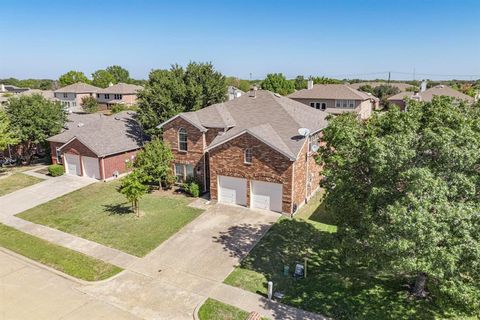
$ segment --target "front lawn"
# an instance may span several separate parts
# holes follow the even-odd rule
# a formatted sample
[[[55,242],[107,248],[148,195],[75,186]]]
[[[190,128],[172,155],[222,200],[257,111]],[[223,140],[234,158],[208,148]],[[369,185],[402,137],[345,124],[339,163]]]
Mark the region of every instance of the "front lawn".
[[[183,196],[147,194],[140,202],[140,210],[143,216],[136,218],[124,196],[117,192],[119,180],[106,183],[96,183],[19,214],[20,218],[36,223],[45,225],[118,249],[136,256],[142,257],[178,231],[184,226],[201,214],[202,210],[186,206],[192,200]]]
[[[294,219],[281,218],[233,272],[226,278],[225,283],[263,295],[267,295],[267,282],[271,280],[274,284],[274,290],[285,293],[283,303],[337,319],[430,319],[446,317],[432,301],[410,299],[406,286],[408,280],[388,275],[378,275],[361,266],[352,267],[344,264],[338,251],[335,233],[336,227],[328,224],[334,220],[319,204],[321,199],[317,199],[317,206],[307,207]],[[308,258],[306,279],[294,279],[292,273],[296,263],[301,263]],[[285,264],[289,266],[290,274],[286,276],[283,273]]]
[[[248,312],[227,304],[208,298],[205,302],[199,309],[198,314],[200,320],[245,320],[248,316]]]
[[[104,262],[87,256],[81,253],[51,243],[2,224],[0,224],[0,246],[10,250],[70,275],[77,278],[89,281],[93,281],[106,279],[123,270],[120,268]]]
[[[30,186],[39,182],[43,181],[42,179],[20,173],[13,173],[12,175],[0,179],[0,196],[2,196],[20,189]]]

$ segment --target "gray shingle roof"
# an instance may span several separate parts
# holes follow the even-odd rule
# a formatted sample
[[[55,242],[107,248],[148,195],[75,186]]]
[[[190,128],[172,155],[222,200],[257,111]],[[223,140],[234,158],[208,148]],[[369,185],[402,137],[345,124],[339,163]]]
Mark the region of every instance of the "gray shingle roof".
[[[104,156],[137,149],[141,147],[143,142],[143,135],[140,126],[134,119],[134,113],[130,112],[122,112],[115,115],[107,116],[100,114],[70,114],[67,124],[67,129],[61,133],[47,139],[47,141],[65,143],[76,138],[92,151],[100,157]]]
[[[372,99],[376,97],[355,89],[345,84],[315,84],[312,89],[305,89],[297,91],[293,93],[288,96],[289,98],[308,99],[334,99],[357,100],[363,100]]]
[[[327,113],[307,106],[301,103],[265,90],[258,90],[255,97],[245,94],[238,98],[223,103],[215,104],[195,112],[181,113],[180,116],[192,121],[195,125],[206,129],[215,127],[230,128],[223,134],[216,136],[208,148],[213,148],[245,132],[250,133],[292,159],[296,159],[305,141],[304,137],[298,135],[298,128],[307,127],[312,133],[317,132],[326,127],[327,123],[326,119]]]
[[[143,87],[138,85],[122,83],[118,83],[118,84],[113,85],[103,89],[99,89],[96,93],[109,94],[135,94],[139,91],[143,89]]]
[[[57,93],[94,93],[101,89],[100,88],[84,83],[80,82],[76,82],[78,83],[68,85],[57,90],[54,91]]]
[[[439,85],[428,89],[418,94],[420,97],[421,101],[425,101],[428,102],[432,101],[434,96],[448,96],[456,99],[463,100],[470,103],[474,103],[474,98],[471,97],[448,86],[444,85]],[[393,100],[402,100],[406,98],[412,98],[415,92],[403,92],[386,99],[390,101]]]

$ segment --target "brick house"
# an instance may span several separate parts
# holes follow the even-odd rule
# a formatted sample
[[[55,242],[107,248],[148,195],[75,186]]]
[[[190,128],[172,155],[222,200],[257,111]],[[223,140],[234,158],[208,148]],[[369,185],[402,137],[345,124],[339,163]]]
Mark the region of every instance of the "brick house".
[[[144,88],[141,86],[131,84],[119,83],[118,84],[112,85],[104,89],[98,90],[96,96],[99,104],[108,108],[115,104],[120,104],[128,106],[136,105],[137,93]]]
[[[314,154],[315,148],[322,131],[326,126],[327,113],[313,108],[307,108],[301,103],[265,90],[253,90],[237,98],[223,103],[215,104],[195,112],[180,113],[158,126],[163,129],[163,140],[171,146],[174,157],[173,168],[179,182],[191,177],[201,182],[212,199],[222,202],[292,214],[308,200],[318,189],[320,178],[320,167],[315,163]],[[299,128],[308,128],[306,136],[299,134]]]
[[[66,129],[61,133],[47,139],[50,144],[52,163],[64,165],[66,174],[85,176],[104,181],[118,176],[128,171],[127,163],[134,159],[136,154],[143,144],[143,135],[139,125],[133,118],[134,113],[128,112],[122,112],[112,116],[107,116],[100,114],[70,114]]]
[[[70,112],[83,112],[82,103],[82,99],[86,97],[95,97],[96,92],[101,89],[99,88],[85,83],[79,82],[74,84],[68,85],[59,89],[54,91],[54,97]]]
[[[346,84],[318,84],[314,85],[312,80],[309,80],[307,89],[299,90],[289,95],[288,97],[313,108],[322,110],[330,114],[334,115],[346,112],[355,112],[360,119],[366,119],[370,117],[373,110],[378,108],[379,104],[379,99],[370,94],[357,90]]]

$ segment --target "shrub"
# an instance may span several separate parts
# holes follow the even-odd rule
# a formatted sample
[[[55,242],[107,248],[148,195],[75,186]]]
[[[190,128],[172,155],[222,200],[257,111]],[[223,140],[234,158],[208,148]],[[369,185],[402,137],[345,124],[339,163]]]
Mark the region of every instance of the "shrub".
[[[113,114],[115,114],[126,110],[126,107],[124,105],[120,104],[114,104],[111,108],[112,115]]]
[[[88,96],[84,97],[82,99],[81,105],[85,112],[90,113],[94,113],[98,111],[99,110],[99,106],[97,101],[95,98]]]
[[[61,165],[57,164],[53,164],[48,167],[48,171],[51,176],[55,177],[60,176],[64,174],[64,167]]]
[[[200,195],[201,185],[194,180],[192,180],[185,182],[182,186],[182,188],[185,192],[189,194],[193,197],[199,197]]]

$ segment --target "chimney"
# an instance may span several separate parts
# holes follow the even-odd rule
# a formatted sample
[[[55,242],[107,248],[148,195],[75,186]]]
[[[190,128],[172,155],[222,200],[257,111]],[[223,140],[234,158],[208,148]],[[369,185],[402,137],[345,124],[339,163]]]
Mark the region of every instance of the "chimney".
[[[108,86],[110,87],[114,85],[113,84],[111,81]]]
[[[427,86],[427,82],[428,81],[424,80],[421,82],[420,89],[420,93],[424,92],[425,90],[426,92]]]
[[[312,89],[314,84],[313,81],[314,80],[308,80],[307,83],[307,88],[308,90]]]
[[[6,91],[5,88],[4,84],[1,84],[0,87],[0,92],[5,92]]]
[[[257,86],[252,86],[250,90],[249,96],[255,98],[256,96]]]

